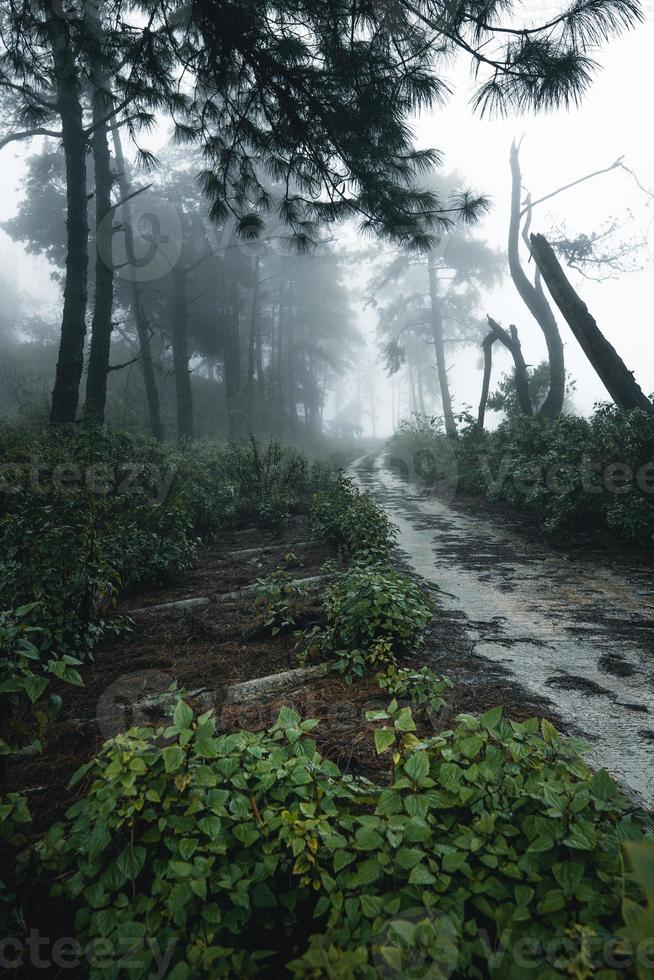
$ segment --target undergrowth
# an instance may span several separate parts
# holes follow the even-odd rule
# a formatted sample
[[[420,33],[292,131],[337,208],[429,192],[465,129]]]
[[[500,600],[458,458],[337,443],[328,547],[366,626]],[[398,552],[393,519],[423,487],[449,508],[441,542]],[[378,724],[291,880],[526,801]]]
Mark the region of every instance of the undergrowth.
[[[91,978],[118,977],[121,961],[135,980],[148,975],[155,965],[151,937],[170,955],[170,976],[178,980],[207,977],[282,976],[353,978],[424,976],[521,977],[527,951],[542,977],[591,977],[608,942],[623,950],[646,924],[645,893],[625,867],[622,845],[653,848],[645,844],[646,818],[633,813],[606,772],[591,773],[576,742],[560,736],[548,722],[510,723],[497,708],[479,717],[460,715],[452,730],[422,741],[416,738],[411,710],[392,701],[385,712],[373,713],[378,752],[389,755],[389,781],[379,784],[346,774],[321,757],[309,733],[316,724],[283,707],[275,726],[262,733],[217,734],[211,714],[196,717],[184,702],[177,703],[171,725],[162,730],[136,729],[114,738],[74,777],[87,788],[61,824],[53,826],[40,848],[40,858],[56,875],[55,894],[76,903],[78,941],[102,943],[102,965],[90,963]],[[618,976],[603,966],[598,977]]]
[[[435,488],[445,480],[449,489],[481,495],[537,515],[546,534],[561,534],[570,530],[609,529],[636,546],[649,548],[654,540],[654,420],[642,410],[623,411],[612,405],[599,405],[589,419],[564,414],[552,421],[540,416],[514,418],[501,424],[494,432],[480,431],[472,416],[461,416],[459,434],[455,439],[445,437],[439,420],[422,417],[402,424],[389,443],[389,457],[401,474],[425,488]]]

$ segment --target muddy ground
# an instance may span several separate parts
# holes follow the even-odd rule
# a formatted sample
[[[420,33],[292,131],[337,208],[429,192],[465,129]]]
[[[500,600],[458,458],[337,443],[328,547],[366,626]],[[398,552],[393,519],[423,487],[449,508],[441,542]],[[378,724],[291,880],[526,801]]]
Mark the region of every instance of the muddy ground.
[[[315,734],[322,751],[347,771],[379,778],[384,768],[376,758],[365,712],[383,703],[373,677],[348,686],[335,674],[275,698],[244,706],[223,707],[226,686],[298,667],[298,632],[322,622],[322,597],[328,578],[308,586],[295,611],[295,626],[273,637],[263,624],[266,617],[250,587],[282,565],[297,579],[321,576],[322,566],[337,555],[323,543],[313,539],[305,517],[296,517],[280,535],[254,528],[243,528],[218,537],[203,548],[198,565],[161,587],[124,596],[115,612],[128,616],[133,609],[133,630],[99,645],[92,663],[83,667],[84,687],[62,686],[63,707],[58,720],[45,732],[43,754],[20,759],[7,766],[5,789],[26,792],[34,819],[31,832],[38,834],[64,813],[76,796],[65,788],[74,771],[97,752],[105,738],[134,724],[153,723],[150,715],[139,703],[168,690],[173,683],[191,693],[188,699],[200,708],[213,707],[224,731],[241,726],[257,731],[267,726],[283,704],[292,704],[306,716],[321,719]],[[426,634],[424,647],[405,660],[406,666],[427,664],[456,683],[436,726],[443,729],[459,711],[481,711],[502,703],[516,720],[546,710],[545,700],[528,696],[501,666],[475,656],[460,617],[438,610]],[[159,604],[200,597],[211,600],[206,606],[183,610],[146,610]]]
[[[322,567],[337,557],[329,547],[313,538],[306,518],[298,515],[280,535],[247,526],[215,538],[203,547],[197,566],[160,587],[124,596],[116,612],[122,616],[132,613],[133,629],[117,639],[107,640],[96,649],[94,661],[83,668],[84,688],[62,687],[63,707],[58,719],[45,734],[43,754],[13,761],[6,770],[6,789],[26,793],[34,820],[27,830],[34,841],[74,803],[82,788],[68,789],[68,781],[77,768],[97,752],[104,739],[135,724],[154,724],[152,713],[140,703],[168,690],[173,683],[189,692],[188,699],[198,710],[215,709],[220,730],[229,731],[242,727],[258,731],[272,723],[284,703],[321,722],[314,733],[321,751],[345,771],[382,781],[387,778],[387,760],[376,757],[367,711],[386,704],[373,676],[348,686],[334,673],[276,697],[240,705],[225,705],[225,689],[230,685],[298,667],[296,630],[306,630],[322,621],[322,597],[328,582]],[[565,725],[547,698],[528,693],[506,666],[478,654],[470,638],[470,622],[464,613],[448,607],[447,596],[433,586],[438,608],[426,633],[424,646],[403,662],[408,666],[428,665],[455,684],[447,694],[447,705],[437,718],[416,718],[422,736],[446,729],[459,712],[479,712],[502,704],[510,717],[519,720],[538,714],[548,717],[562,729]],[[282,565],[297,579],[324,577],[307,587],[295,610],[295,626],[275,637],[264,626],[264,613],[251,589],[259,580]],[[50,881],[34,877],[19,896],[26,910],[26,926],[50,937],[74,935],[74,910],[71,905],[49,899]],[[191,598],[209,598],[209,604],[185,610],[159,610],[148,607]],[[413,575],[406,558],[397,562]]]

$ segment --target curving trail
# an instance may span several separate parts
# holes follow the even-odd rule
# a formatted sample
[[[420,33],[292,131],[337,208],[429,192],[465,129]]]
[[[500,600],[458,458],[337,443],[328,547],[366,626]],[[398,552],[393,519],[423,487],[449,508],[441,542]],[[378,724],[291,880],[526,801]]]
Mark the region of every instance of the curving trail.
[[[418,488],[399,479],[385,466],[383,454],[375,458],[364,457],[352,464],[348,473],[380,502],[399,529],[398,545],[413,569],[442,590],[441,605],[448,613],[460,615],[471,642],[471,654],[502,666],[531,694],[547,698],[567,725],[583,735],[591,745],[591,762],[606,769],[647,803],[654,804],[654,587],[650,569],[620,560],[609,564],[606,557],[572,559],[501,525],[486,516],[475,517],[456,511],[435,497],[421,495]]]

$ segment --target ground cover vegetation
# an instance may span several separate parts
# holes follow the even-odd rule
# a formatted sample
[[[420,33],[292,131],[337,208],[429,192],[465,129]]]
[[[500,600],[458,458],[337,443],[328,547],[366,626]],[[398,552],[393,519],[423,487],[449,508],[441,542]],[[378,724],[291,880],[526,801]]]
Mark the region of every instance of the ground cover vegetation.
[[[638,876],[629,871],[628,847],[648,848],[649,820],[628,802],[605,772],[593,773],[583,760],[583,745],[559,735],[549,722],[510,722],[498,707],[480,716],[465,714],[432,737],[416,722],[438,715],[447,701],[448,683],[429,670],[402,667],[403,654],[416,644],[435,607],[420,586],[392,565],[393,530],[376,504],[334,473],[284,449],[197,447],[192,455],[148,442],[138,447],[153,467],[174,461],[177,469],[167,498],[143,511],[133,553],[111,568],[113,593],[132,584],[126,569],[134,567],[141,582],[149,553],[154,581],[167,574],[147,534],[170,535],[174,562],[193,563],[199,536],[238,518],[238,500],[246,500],[248,523],[253,519],[253,485],[262,488],[260,521],[271,519],[265,497],[284,492],[286,513],[302,507],[314,515],[313,529],[337,546],[331,522],[350,521],[349,509],[366,514],[367,532],[329,565],[320,639],[334,668],[352,679],[375,670],[385,707],[368,712],[376,752],[386,763],[377,779],[346,773],[319,752],[311,734],[317,723],[284,706],[275,723],[261,731],[220,732],[213,712],[199,713],[179,695],[170,697],[164,726],[131,729],[108,740],[72,780],[77,800],[63,818],[28,848],[29,809],[18,793],[2,798],[5,843],[13,849],[19,874],[2,891],[5,915],[16,915],[21,874],[38,868],[72,916],[89,977],[147,976],[163,961],[171,977],[288,975],[326,977],[400,976],[426,965],[437,975],[521,976],[521,953],[527,940],[546,976],[593,976],[607,943],[633,958],[635,974],[646,978],[647,962],[635,959],[649,927],[647,862],[638,861]],[[53,528],[48,556],[58,576],[96,584],[106,555],[114,557],[106,511],[81,507],[88,483],[76,508],[65,498],[12,495],[24,523]],[[77,672],[84,664],[63,661],[69,633],[57,631],[55,609],[53,631],[43,634],[18,626],[16,643],[26,644],[26,667],[47,681],[55,655]],[[273,614],[267,629],[292,629],[294,594],[287,589],[291,555],[271,580],[259,585]],[[72,533],[93,533],[94,546],[82,569],[61,567],[59,520]],[[31,680],[24,694],[8,675],[1,691],[14,719],[46,698],[46,687]],[[102,600],[66,610],[73,633],[94,623],[100,636],[112,602],[102,591]],[[66,440],[40,472],[51,477],[55,462],[88,463],[88,438],[76,445]],[[29,743],[34,725],[8,726],[7,752]],[[109,438],[103,448],[105,463],[125,459],[125,441],[117,448]],[[49,602],[45,584],[39,597],[16,593],[16,601]],[[119,519],[122,503],[102,498]],[[236,494],[237,481],[247,481],[250,493]]]
[[[544,532],[554,535],[571,531],[610,530],[633,546],[651,547],[654,536],[654,429],[650,415],[637,408],[626,412],[613,405],[599,405],[589,419],[563,414],[551,420],[541,415],[506,419],[493,431],[483,431],[471,416],[462,417],[457,437],[447,437],[439,418],[422,416],[403,423],[388,445],[390,459],[399,470],[426,488],[446,487],[452,491],[481,496],[536,515]]]

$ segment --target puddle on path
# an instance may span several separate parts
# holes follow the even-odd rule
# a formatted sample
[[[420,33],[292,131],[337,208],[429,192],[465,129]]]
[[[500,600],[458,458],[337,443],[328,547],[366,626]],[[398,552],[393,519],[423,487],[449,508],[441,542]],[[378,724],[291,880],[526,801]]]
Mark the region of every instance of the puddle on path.
[[[441,604],[447,612],[464,612],[473,653],[506,667],[525,689],[554,703],[559,715],[591,742],[591,763],[605,768],[649,803],[654,804],[654,595],[650,573],[646,569],[610,567],[607,561],[569,558],[484,518],[457,512],[435,497],[426,497],[386,468],[383,453],[372,462],[368,457],[351,465],[350,475],[381,502],[399,529],[398,543],[414,570],[442,590]]]

